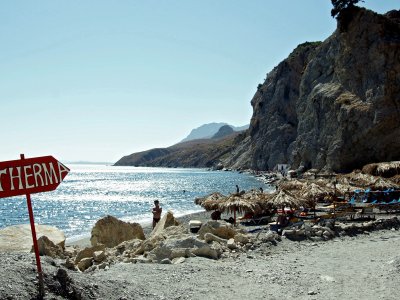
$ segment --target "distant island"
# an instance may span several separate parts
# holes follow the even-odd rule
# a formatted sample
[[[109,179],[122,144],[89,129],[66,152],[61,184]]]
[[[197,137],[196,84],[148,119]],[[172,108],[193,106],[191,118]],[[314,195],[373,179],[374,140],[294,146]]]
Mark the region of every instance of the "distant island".
[[[400,10],[394,10],[382,15],[369,10],[351,5],[337,16],[337,28],[333,34],[324,41],[302,43],[284,60],[268,73],[264,82],[259,84],[251,101],[253,112],[249,128],[243,131],[228,133],[229,129],[218,137],[206,129],[221,127],[226,124],[216,123],[195,129],[181,143],[166,148],[154,149],[129,155],[120,159],[115,165],[159,166],[174,167],[204,167],[264,170],[272,170],[279,164],[287,164],[293,169],[303,170],[310,169],[328,170],[338,172],[350,171],[369,163],[400,160],[400,58],[399,51],[400,29]]]

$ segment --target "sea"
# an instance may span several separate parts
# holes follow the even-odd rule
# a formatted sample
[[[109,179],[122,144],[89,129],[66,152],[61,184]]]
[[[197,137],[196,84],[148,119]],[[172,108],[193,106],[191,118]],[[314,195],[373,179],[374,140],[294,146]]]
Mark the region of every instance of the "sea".
[[[172,168],[127,167],[104,165],[76,164],[65,164],[70,168],[70,172],[56,190],[50,192],[31,194],[35,223],[39,224],[55,226],[63,231],[69,240],[75,240],[89,236],[91,229],[98,220],[105,216],[110,215],[125,221],[147,224],[152,221],[152,209],[154,200],[159,200],[164,213],[170,210],[177,217],[188,214],[203,211],[203,208],[194,203],[195,198],[205,196],[213,192],[219,192],[226,195],[236,191],[235,185],[239,185],[241,190],[249,190],[263,188],[265,192],[272,188],[250,174],[233,171],[212,171],[205,169]],[[0,228],[13,225],[30,223],[25,196],[0,199]]]

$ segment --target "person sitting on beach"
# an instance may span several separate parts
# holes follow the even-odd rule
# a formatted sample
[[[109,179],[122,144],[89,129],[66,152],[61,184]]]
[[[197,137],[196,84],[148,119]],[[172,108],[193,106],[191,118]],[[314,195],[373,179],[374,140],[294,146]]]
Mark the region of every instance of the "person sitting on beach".
[[[161,218],[162,209],[159,205],[159,201],[157,200],[154,201],[155,208],[154,206],[152,210],[153,216],[153,224],[152,222],[153,229],[160,220]]]
[[[300,219],[296,217],[292,212],[290,215],[289,213],[288,219],[288,223],[290,224],[294,224],[300,221]]]
[[[281,228],[284,227],[286,227],[288,224],[288,218],[284,215],[279,215],[276,222]]]
[[[214,220],[221,220],[221,212],[219,210],[215,210],[211,215],[211,219]]]

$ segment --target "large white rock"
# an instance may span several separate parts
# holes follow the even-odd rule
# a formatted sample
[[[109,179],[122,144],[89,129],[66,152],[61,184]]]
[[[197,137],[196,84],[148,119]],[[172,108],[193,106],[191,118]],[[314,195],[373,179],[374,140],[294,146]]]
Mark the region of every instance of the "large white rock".
[[[30,224],[24,224],[20,225],[16,225],[7,227],[0,229],[0,251],[7,252],[11,252],[15,251],[22,252],[28,252],[31,250],[33,243],[31,229]],[[57,245],[64,249],[65,245],[65,236],[63,232],[54,226],[44,225],[35,224],[35,228],[37,237],[38,240],[42,236],[46,236],[50,240],[56,245]]]

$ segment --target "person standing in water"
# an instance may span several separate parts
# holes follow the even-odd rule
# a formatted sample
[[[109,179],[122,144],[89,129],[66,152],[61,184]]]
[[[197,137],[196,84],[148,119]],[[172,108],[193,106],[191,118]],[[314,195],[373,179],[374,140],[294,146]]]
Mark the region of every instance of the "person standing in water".
[[[153,221],[152,226],[153,224],[153,229],[160,220],[161,219],[162,209],[159,205],[159,201],[155,199],[154,204],[155,205],[152,210],[153,216]]]

